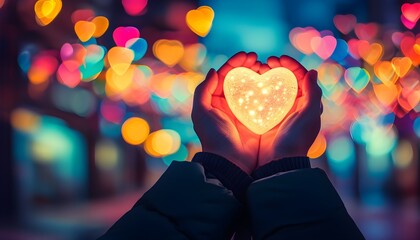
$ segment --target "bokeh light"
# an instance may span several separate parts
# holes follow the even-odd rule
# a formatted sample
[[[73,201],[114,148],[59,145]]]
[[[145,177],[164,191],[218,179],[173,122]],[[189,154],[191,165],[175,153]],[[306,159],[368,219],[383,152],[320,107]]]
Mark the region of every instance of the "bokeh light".
[[[121,131],[122,136],[124,140],[128,143],[132,145],[138,145],[144,142],[149,134],[150,130],[149,123],[148,125],[147,121],[141,118],[136,117],[132,117],[132,118],[127,119],[122,126]]]

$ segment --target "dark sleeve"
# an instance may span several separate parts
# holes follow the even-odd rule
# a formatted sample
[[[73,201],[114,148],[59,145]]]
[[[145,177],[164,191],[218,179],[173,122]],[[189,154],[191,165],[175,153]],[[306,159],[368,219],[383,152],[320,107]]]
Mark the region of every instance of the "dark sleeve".
[[[221,182],[216,179],[208,179],[205,175],[204,169],[201,164],[193,162],[178,162],[174,161],[154,186],[149,191],[145,193],[132,209],[123,216],[100,238],[101,240],[116,239],[229,239],[233,232],[233,225],[241,210],[241,204],[233,195],[232,191],[223,186]]]
[[[338,194],[330,182],[325,172],[317,168],[298,168],[294,170],[277,174],[269,177],[258,180],[251,184],[247,192],[248,208],[252,219],[253,233],[255,239],[280,239],[284,240],[293,239],[347,239],[352,240],[365,239],[354,222],[347,212],[343,203]]]

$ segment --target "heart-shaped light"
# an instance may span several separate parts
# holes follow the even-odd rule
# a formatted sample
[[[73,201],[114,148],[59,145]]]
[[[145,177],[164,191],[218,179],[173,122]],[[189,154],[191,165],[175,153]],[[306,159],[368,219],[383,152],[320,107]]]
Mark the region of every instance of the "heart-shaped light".
[[[321,58],[325,60],[326,59],[330,57],[334,51],[336,47],[337,42],[336,39],[332,36],[327,36],[323,37],[316,37],[312,38],[310,42],[314,52]]]
[[[167,66],[172,67],[178,63],[182,58],[184,54],[184,49],[183,45],[180,41],[174,40],[161,39],[161,40],[156,41],[153,46],[153,52],[156,57],[157,58],[162,62],[167,65]]]
[[[79,21],[75,24],[74,29],[76,33],[76,34],[81,41],[84,42],[88,41],[93,35],[94,34],[96,29],[96,25],[94,23],[87,21]]]
[[[271,129],[281,122],[292,107],[296,99],[298,87],[296,77],[289,69],[281,67],[272,69],[261,75],[245,67],[238,67],[229,71],[224,80],[224,94],[228,105],[233,113],[242,124],[255,133],[259,134],[263,134]]]
[[[347,14],[349,15],[337,15],[333,18],[333,22],[336,27],[341,33],[346,34],[350,33],[353,29],[357,22],[357,20],[355,16],[351,14]]]
[[[42,26],[45,26],[52,22],[57,16],[61,10],[62,8],[62,1],[60,0],[38,0],[35,5],[34,8],[35,14],[35,18],[38,24]]]
[[[138,29],[136,27],[128,26],[126,27],[119,27],[114,30],[113,34],[113,38],[117,46],[123,47],[126,45],[127,41],[134,38],[138,38],[140,37],[140,33]]]
[[[214,12],[212,8],[208,6],[201,6],[195,10],[191,10],[187,13],[186,17],[186,21],[187,25],[193,32],[202,37],[204,37],[207,35],[211,28],[214,17]]]
[[[366,69],[358,67],[351,67],[346,70],[344,74],[344,78],[347,83],[352,89],[358,93],[359,93],[366,87],[369,82],[370,78],[369,72]]]
[[[93,18],[91,22],[95,24],[95,28],[96,27],[94,32],[93,37],[98,38],[102,36],[105,33],[109,26],[109,21],[106,17],[102,16],[98,16],[98,17]]]

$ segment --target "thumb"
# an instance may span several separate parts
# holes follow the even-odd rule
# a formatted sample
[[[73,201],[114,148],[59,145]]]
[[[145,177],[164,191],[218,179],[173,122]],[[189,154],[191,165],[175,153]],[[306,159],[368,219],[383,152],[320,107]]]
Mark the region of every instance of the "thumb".
[[[315,106],[319,108],[321,100],[322,95],[322,91],[320,87],[318,86],[317,81],[317,71],[313,70],[310,70],[310,71],[306,73],[303,80],[302,89],[302,95],[305,99],[305,108]]]
[[[217,72],[212,68],[213,69],[210,69],[204,81],[202,82],[196,87],[194,95],[194,100],[193,104],[195,107],[199,107],[207,110],[211,109],[211,104],[212,96],[217,86],[218,78]]]

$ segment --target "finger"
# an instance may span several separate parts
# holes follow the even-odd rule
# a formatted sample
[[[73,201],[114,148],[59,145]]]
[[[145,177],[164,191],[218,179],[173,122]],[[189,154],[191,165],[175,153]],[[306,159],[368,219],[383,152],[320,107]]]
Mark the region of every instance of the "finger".
[[[256,71],[254,72],[259,72],[259,69],[261,65],[261,62],[260,61],[256,61],[252,67],[251,66],[251,70]]]
[[[218,73],[219,75],[223,75],[224,77],[232,68],[243,66],[243,65],[247,59],[247,55],[246,53],[242,51],[243,52],[239,52],[230,58],[223,66],[219,68]]]
[[[274,68],[281,67],[281,65],[279,59],[279,58],[272,56],[267,59],[267,63],[270,68]]]
[[[263,74],[271,69],[267,64],[261,64],[259,71],[260,74]]]
[[[320,109],[320,115],[322,115],[323,111],[323,104],[321,100]]]
[[[223,87],[224,79],[228,72],[233,69],[233,68],[238,67],[243,65],[247,58],[247,54],[246,53],[242,51],[237,53],[233,56],[217,71],[219,76],[219,81],[216,89],[214,94],[218,96],[221,96],[223,92]]]
[[[281,66],[287,68],[292,71],[295,75],[299,83],[300,80],[302,80],[307,72],[307,69],[301,65],[298,61],[286,55],[282,55],[279,59],[279,62]]]
[[[201,83],[199,84],[195,90],[193,106],[193,111],[199,109],[205,110],[209,110],[212,108],[211,103],[212,99],[212,95],[215,90],[216,89],[218,80],[217,73],[214,69],[210,69],[210,70],[207,75],[205,80]]]
[[[317,71],[313,70],[310,70],[304,77],[302,87],[302,95],[305,99],[305,108],[310,107],[318,110],[317,111],[317,112],[321,112],[319,110],[321,105],[322,89],[318,86],[317,81]]]
[[[245,67],[250,68],[254,65],[257,60],[257,54],[255,52],[251,52],[247,54],[247,57],[243,65],[241,66]]]

